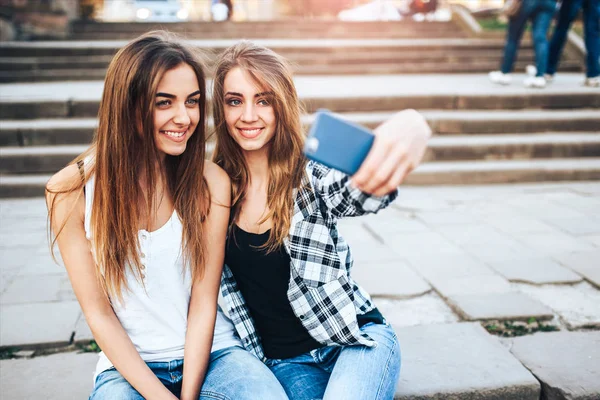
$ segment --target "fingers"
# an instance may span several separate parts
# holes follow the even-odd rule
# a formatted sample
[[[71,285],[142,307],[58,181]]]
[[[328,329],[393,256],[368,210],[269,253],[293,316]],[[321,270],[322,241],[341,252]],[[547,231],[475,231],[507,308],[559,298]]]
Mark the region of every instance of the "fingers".
[[[377,172],[381,164],[385,159],[392,146],[389,146],[392,144],[389,137],[385,135],[377,135],[374,140],[373,145],[358,171],[352,177],[352,182],[354,186],[364,191],[364,188],[368,186],[369,182]]]
[[[365,192],[371,194],[383,192],[386,194],[396,189],[398,185],[393,178],[399,168],[407,168],[408,155],[404,146],[400,143],[397,143],[392,146],[385,159],[381,160],[377,169],[367,182],[367,183],[360,188]]]
[[[390,193],[398,187],[404,180],[408,174],[412,171],[413,167],[408,163],[403,163],[400,167],[395,170],[392,176],[385,184],[381,186],[371,193],[372,194],[379,197],[386,195]]]

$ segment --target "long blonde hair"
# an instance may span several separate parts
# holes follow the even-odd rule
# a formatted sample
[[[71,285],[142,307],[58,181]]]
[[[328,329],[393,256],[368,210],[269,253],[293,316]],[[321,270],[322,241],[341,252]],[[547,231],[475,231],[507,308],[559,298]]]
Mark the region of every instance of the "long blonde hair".
[[[267,192],[268,213],[261,222],[272,219],[273,225],[267,243],[263,246],[269,252],[278,248],[289,233],[294,202],[293,195],[294,189],[300,187],[303,181],[306,160],[302,153],[304,134],[300,119],[302,111],[292,76],[291,66],[284,58],[267,48],[243,41],[225,50],[217,59],[213,88],[212,108],[216,135],[216,145],[212,159],[229,174],[232,182],[233,196],[231,216],[232,224],[236,221],[249,184],[249,170],[240,148],[228,132],[224,111],[224,83],[226,75],[234,68],[239,67],[251,76],[255,82],[265,90],[273,93],[272,103],[277,123],[269,154],[269,182]]]
[[[162,177],[165,182],[165,194],[170,196],[183,225],[182,254],[195,280],[203,275],[204,257],[202,223],[210,209],[210,195],[204,175],[206,104],[206,92],[203,62],[197,50],[183,43],[177,36],[161,31],[154,31],[140,36],[118,51],[108,68],[98,114],[99,124],[90,149],[74,160],[72,164],[88,159],[82,179],[67,189],[46,188],[49,193],[69,193],[82,190],[91,175],[95,176],[94,197],[91,214],[92,247],[96,260],[96,274],[107,294],[122,300],[122,290],[127,289],[126,268],[130,268],[138,280],[142,275],[138,235],[139,224],[155,209],[155,183]],[[154,104],[159,82],[165,73],[182,64],[188,64],[195,72],[200,90],[200,118],[195,131],[188,141],[185,152],[179,156],[167,155],[161,163],[154,136]],[[49,218],[52,220],[57,195],[49,206]],[[56,231],[51,243],[53,247],[65,224]],[[146,182],[144,195],[140,181]],[[145,200],[144,208],[139,206],[140,200]]]

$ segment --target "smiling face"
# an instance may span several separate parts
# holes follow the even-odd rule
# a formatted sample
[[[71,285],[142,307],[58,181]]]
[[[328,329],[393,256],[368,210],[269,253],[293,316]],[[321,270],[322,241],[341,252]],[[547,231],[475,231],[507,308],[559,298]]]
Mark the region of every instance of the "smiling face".
[[[197,127],[200,117],[200,109],[199,105],[201,95],[197,77],[193,69],[187,64],[182,64],[166,72],[159,83],[154,104],[154,113],[155,143],[161,155],[169,155],[176,156],[180,155],[185,151],[187,142]]]
[[[260,87],[247,72],[237,66],[228,72],[224,80],[224,115],[229,133],[240,147],[244,153],[268,150],[276,129],[276,121],[275,112],[272,104],[273,94]]]

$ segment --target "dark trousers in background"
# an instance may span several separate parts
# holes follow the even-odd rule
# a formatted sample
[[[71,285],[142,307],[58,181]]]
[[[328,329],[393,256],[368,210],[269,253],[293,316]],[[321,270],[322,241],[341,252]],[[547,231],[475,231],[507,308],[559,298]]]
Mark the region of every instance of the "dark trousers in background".
[[[559,14],[557,24],[550,43],[547,73],[552,75],[556,73],[564,45],[566,41],[568,32],[573,21],[577,16],[580,10],[583,10],[584,34],[585,45],[587,52],[586,67],[587,77],[591,78],[600,76],[600,0],[563,0]]]
[[[546,72],[548,61],[549,47],[547,37],[547,32],[553,17],[555,10],[556,4],[555,0],[522,0],[523,3],[518,15],[510,19],[506,39],[503,61],[501,67],[501,71],[506,74],[512,71],[522,36],[525,30],[528,21],[532,20],[532,39],[534,44],[535,56],[537,71],[537,76],[543,76]]]

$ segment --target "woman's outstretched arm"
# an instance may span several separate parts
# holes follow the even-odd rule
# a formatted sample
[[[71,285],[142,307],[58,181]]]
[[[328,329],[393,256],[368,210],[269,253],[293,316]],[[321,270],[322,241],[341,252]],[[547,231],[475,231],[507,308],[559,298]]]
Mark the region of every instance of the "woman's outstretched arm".
[[[183,380],[181,400],[197,400],[207,370],[212,344],[216,315],[218,294],[224,258],[225,243],[229,218],[231,189],[229,177],[222,169],[208,160],[205,164],[205,175],[211,195],[211,205],[209,214],[203,225],[203,235],[205,254],[204,272],[203,276],[193,282],[192,291],[188,315],[188,325],[185,344]]]
[[[52,231],[56,233],[64,226],[57,240],[58,247],[69,276],[73,289],[96,341],[108,358],[123,377],[146,399],[164,399],[175,400],[176,398],[158,379],[142,359],[117,318],[96,276],[95,265],[90,248],[90,244],[86,237],[84,226],[85,200],[80,190],[62,194],[54,194],[47,191],[46,199],[48,207],[53,207],[53,214],[50,222]],[[77,166],[71,165],[59,172],[48,182],[47,189],[54,190],[70,187],[77,180],[81,179]]]

